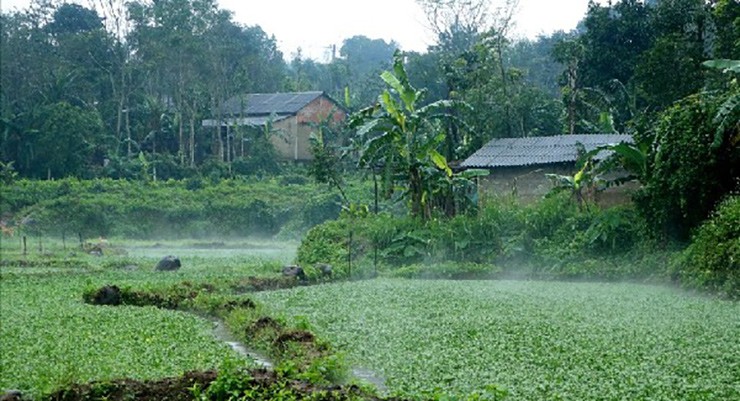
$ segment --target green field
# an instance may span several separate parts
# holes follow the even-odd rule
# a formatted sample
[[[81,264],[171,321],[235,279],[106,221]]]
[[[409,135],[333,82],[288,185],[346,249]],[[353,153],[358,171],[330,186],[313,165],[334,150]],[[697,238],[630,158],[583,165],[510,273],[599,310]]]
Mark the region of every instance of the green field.
[[[414,281],[380,279],[369,281],[260,293],[257,299],[283,313],[308,319],[318,332],[346,353],[352,364],[377,371],[384,377],[391,392],[406,397],[414,397],[437,389],[438,393],[458,396],[488,389],[488,393],[506,392],[511,400],[678,400],[740,400],[740,304],[692,296],[669,288],[630,284],[575,283],[512,281]]]
[[[0,268],[0,389],[19,389],[36,397],[72,383],[120,378],[149,379],[180,375],[186,371],[218,368],[226,359],[236,357],[235,353],[227,344],[215,338],[213,322],[189,313],[154,308],[125,306],[120,307],[94,306],[83,303],[82,294],[87,289],[113,284],[123,287],[140,288],[166,285],[184,281],[213,281],[250,275],[274,275],[283,261],[292,258],[294,247],[282,243],[272,247],[269,254],[264,254],[265,246],[245,246],[235,249],[194,249],[191,243],[169,243],[165,245],[137,244],[124,254],[99,258],[72,251],[59,252],[53,257],[36,255],[35,248],[27,258],[20,257],[6,242],[2,260],[27,261],[27,265],[19,266],[11,262]],[[152,270],[158,258],[167,254],[181,255],[183,266],[178,272],[156,272]],[[128,270],[123,267],[137,265],[137,270]]]
[[[346,358],[348,366],[384,383],[390,393],[410,398],[466,397],[472,394],[516,400],[642,399],[659,400],[740,400],[740,303],[696,296],[673,288],[623,283],[581,283],[526,281],[441,281],[382,279],[334,283],[252,294],[270,313],[311,326],[316,334]],[[149,379],[179,375],[188,370],[217,368],[237,354],[214,335],[212,322],[189,313],[146,307],[111,307],[86,305],[82,300],[83,291],[111,284],[134,289],[161,288],[186,281],[215,282],[250,276],[277,276],[280,266],[295,256],[295,244],[264,244],[243,242],[208,244],[183,241],[163,244],[129,243],[99,258],[77,252],[56,250],[54,257],[33,253],[25,258],[5,244],[0,280],[0,389],[17,388],[36,397],[72,383],[121,378]],[[182,256],[183,268],[176,272],[154,272],[153,267],[159,257],[170,253]]]

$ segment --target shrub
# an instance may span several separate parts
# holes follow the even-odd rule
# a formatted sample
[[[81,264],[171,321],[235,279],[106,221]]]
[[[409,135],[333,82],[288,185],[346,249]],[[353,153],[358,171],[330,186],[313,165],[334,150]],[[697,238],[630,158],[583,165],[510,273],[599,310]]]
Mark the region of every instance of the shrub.
[[[631,253],[644,246],[647,241],[639,216],[632,207],[626,206],[603,210],[593,207],[581,211],[565,197],[545,199],[541,203],[523,206],[508,202],[486,204],[476,216],[459,215],[455,217],[427,220],[383,214],[351,219],[346,217],[317,226],[309,232],[299,248],[297,262],[303,266],[324,263],[336,264],[346,270],[348,263],[348,245],[350,228],[352,232],[352,261],[355,266],[373,266],[376,253],[386,275],[408,277],[471,277],[501,272],[497,266],[502,266],[507,274],[553,278],[629,278],[653,276],[654,264],[648,269],[630,267]],[[610,258],[621,258],[619,263],[609,262]]]
[[[740,299],[740,196],[734,194],[720,205],[712,217],[703,224],[697,231],[690,246],[678,257],[674,261],[672,265],[672,272],[675,278],[679,280],[681,284],[690,288],[707,289],[733,299]]]
[[[315,224],[337,216],[339,211],[338,195],[321,186],[311,184],[287,186],[280,184],[280,180],[238,179],[220,181],[214,184],[207,179],[192,178],[184,181],[173,180],[150,182],[104,179],[90,181],[71,179],[52,181],[19,180],[8,186],[0,186],[0,214],[6,224],[24,232],[36,235],[81,234],[85,236],[122,236],[136,238],[152,238],[164,236],[175,238],[233,235],[237,236],[274,235],[284,226],[294,227],[299,236]],[[20,226],[22,221],[35,223]]]
[[[347,244],[349,239],[348,220],[335,220],[329,221],[310,229],[298,248],[296,260],[302,266],[312,266],[318,263],[327,263],[331,265],[335,268],[335,274],[341,274],[347,271],[348,266],[347,257]]]
[[[658,234],[683,241],[687,240],[691,231],[707,219],[720,200],[737,188],[737,181],[740,174],[740,148],[732,137],[737,135],[737,128],[728,128],[724,140],[717,142],[718,117],[721,106],[732,94],[703,93],[686,98],[661,114],[654,130],[654,149],[645,186],[635,195],[635,201],[641,213]]]

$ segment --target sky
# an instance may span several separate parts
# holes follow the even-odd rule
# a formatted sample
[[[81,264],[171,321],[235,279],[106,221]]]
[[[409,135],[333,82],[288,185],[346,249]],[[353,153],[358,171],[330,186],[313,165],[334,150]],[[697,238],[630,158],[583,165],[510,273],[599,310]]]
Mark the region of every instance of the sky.
[[[395,40],[403,50],[423,51],[434,41],[425,16],[415,0],[218,0],[220,7],[234,12],[234,20],[247,25],[259,25],[269,35],[274,35],[281,50],[287,59],[292,58],[300,47],[303,55],[323,62],[331,55],[332,44],[339,48],[344,39],[357,35],[364,35],[372,39]],[[519,0],[519,6],[514,18],[514,36],[533,38],[540,34],[548,34],[556,30],[572,30],[587,11],[588,0]],[[0,0],[0,6],[3,12],[27,7],[31,0]],[[76,1],[87,6],[88,0]],[[494,5],[497,0],[491,0]]]

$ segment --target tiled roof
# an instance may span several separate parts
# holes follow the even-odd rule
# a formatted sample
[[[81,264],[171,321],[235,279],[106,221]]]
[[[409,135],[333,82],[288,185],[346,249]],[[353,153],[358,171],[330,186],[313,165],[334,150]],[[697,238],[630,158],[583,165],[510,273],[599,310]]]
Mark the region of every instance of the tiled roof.
[[[578,156],[576,143],[581,143],[588,152],[601,145],[623,142],[633,142],[631,135],[607,134],[594,134],[592,135],[563,135],[543,137],[515,138],[504,138],[492,140],[460,164],[462,168],[486,168],[523,166],[556,163],[571,162],[576,161]],[[598,154],[596,159],[605,157],[606,152]]]
[[[313,91],[310,92],[272,93],[268,94],[246,94],[234,96],[223,103],[222,111],[225,116],[261,116],[273,114],[295,114],[304,107],[317,98],[325,94],[320,91]]]

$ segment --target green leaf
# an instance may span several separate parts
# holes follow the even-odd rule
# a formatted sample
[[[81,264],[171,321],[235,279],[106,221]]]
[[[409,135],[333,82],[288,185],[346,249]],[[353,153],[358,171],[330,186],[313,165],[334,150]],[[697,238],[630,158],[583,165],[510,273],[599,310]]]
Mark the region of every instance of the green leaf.
[[[405,117],[399,110],[395,101],[391,95],[389,91],[384,91],[380,97],[380,101],[386,111],[398,124],[402,130],[405,130]]]
[[[702,63],[705,67],[722,70],[722,72],[726,73],[731,72],[736,73],[740,73],[740,60],[724,59],[716,59],[712,60],[708,60]]]
[[[396,76],[389,71],[384,71],[381,75],[382,80],[396,91],[400,96],[404,91],[403,86]]]
[[[445,171],[448,177],[452,176],[452,172],[449,166],[445,157],[435,150],[430,150],[430,157],[435,166],[441,170]]]
[[[459,173],[458,175],[463,178],[467,179],[471,179],[477,177],[481,177],[490,175],[490,171],[485,169],[468,169]]]

